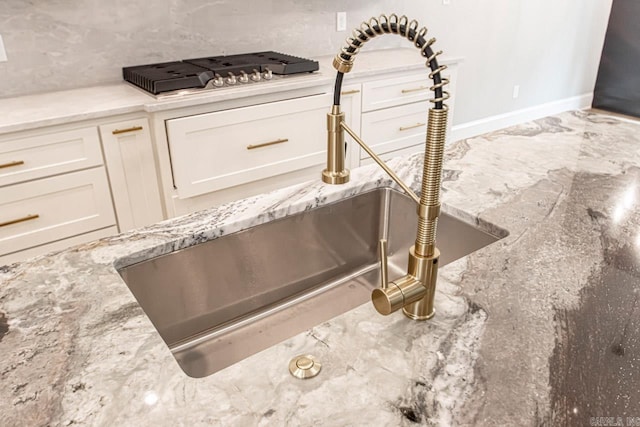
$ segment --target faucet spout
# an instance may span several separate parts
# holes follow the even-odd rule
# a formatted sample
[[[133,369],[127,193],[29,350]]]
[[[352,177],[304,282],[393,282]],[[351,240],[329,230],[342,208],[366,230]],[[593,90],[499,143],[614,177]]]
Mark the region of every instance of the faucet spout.
[[[428,320],[435,314],[434,300],[440,251],[436,247],[437,222],[440,211],[440,191],[448,109],[444,103],[450,96],[443,88],[449,81],[440,74],[447,66],[438,66],[437,58],[442,52],[433,52],[431,46],[436,39],[424,39],[427,31],[424,27],[419,30],[417,21],[391,14],[372,18],[353,31],[353,36],[347,39],[347,44],[335,58],[333,64],[338,71],[334,92],[334,104],[327,118],[328,139],[327,158],[327,167],[322,174],[323,182],[331,184],[343,184],[349,181],[349,171],[345,168],[344,131],[348,133],[372,158],[417,204],[418,229],[415,244],[409,250],[409,260],[406,275],[387,283],[386,276],[386,243],[381,245],[380,256],[383,287],[373,290],[372,302],[378,312],[387,315],[402,308],[405,315],[415,320]],[[428,77],[434,81],[430,89],[435,93],[432,102],[435,106],[429,109],[420,197],[407,185],[346,125],[344,113],[340,112],[340,92],[344,74],[352,69],[355,57],[364,43],[381,34],[396,34],[406,38],[417,47],[431,70]]]

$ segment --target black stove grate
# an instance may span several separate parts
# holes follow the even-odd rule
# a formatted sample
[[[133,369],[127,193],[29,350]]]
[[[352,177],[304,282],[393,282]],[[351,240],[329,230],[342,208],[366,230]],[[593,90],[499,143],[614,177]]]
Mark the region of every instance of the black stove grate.
[[[182,62],[169,62],[167,63],[153,64],[123,68],[123,74],[124,80],[133,84],[154,94],[181,89],[204,87],[209,80],[214,77],[214,73],[211,71],[193,64]]]
[[[256,53],[192,59],[183,60],[186,62],[203,67],[218,73],[224,76],[230,72],[237,74],[243,71],[249,74],[255,70],[262,72],[269,68],[274,74],[283,75],[317,71],[319,68],[318,62],[302,58],[271,51]]]
[[[217,74],[226,77],[231,73],[238,76],[242,72],[250,74],[255,71],[264,72],[268,69],[274,74],[285,75],[316,71],[320,68],[318,62],[302,58],[271,51],[254,53],[191,59],[180,61],[129,67],[123,68],[123,79],[147,91],[156,95],[163,92],[195,88],[204,88],[209,80]]]

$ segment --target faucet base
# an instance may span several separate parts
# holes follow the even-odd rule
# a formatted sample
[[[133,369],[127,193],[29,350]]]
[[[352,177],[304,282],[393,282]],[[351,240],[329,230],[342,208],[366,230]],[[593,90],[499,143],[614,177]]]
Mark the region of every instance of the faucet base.
[[[350,173],[348,169],[346,169],[341,172],[332,172],[325,168],[322,173],[322,182],[329,184],[344,184],[348,182],[350,177]]]
[[[403,307],[403,314],[409,318],[413,320],[422,321],[429,320],[434,317],[434,316],[436,312],[434,308],[431,313],[426,315],[423,315],[415,313],[411,311],[410,312],[406,306],[404,309]],[[420,303],[418,302],[419,303],[414,303],[416,304]]]
[[[411,248],[408,269],[419,278],[421,283],[424,288],[424,292],[421,299],[404,305],[403,312],[406,316],[414,320],[422,321],[431,319],[435,315],[434,300],[438,269],[438,262],[440,253],[437,248],[433,248],[431,256],[424,256],[416,255],[415,248]]]

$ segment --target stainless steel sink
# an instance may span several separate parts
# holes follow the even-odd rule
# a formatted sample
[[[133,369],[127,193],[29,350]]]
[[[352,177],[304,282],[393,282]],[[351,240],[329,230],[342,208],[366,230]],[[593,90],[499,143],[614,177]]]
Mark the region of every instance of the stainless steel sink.
[[[393,190],[379,189],[329,205],[265,224],[121,269],[121,275],[187,375],[194,377],[204,377],[316,325],[369,301],[371,290],[379,284],[377,248],[379,239],[388,238],[389,276],[394,277],[404,274],[409,246],[413,244],[416,233],[416,206],[411,199]],[[438,226],[438,246],[441,251],[441,267],[497,240],[497,238],[448,215],[441,215]]]

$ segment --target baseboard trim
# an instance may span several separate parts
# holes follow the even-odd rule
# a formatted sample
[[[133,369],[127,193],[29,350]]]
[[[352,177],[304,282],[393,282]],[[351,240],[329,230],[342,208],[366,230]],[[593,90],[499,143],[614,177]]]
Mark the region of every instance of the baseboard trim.
[[[497,115],[474,121],[453,126],[449,140],[454,141],[469,138],[529,121],[570,110],[590,108],[593,100],[593,92],[581,95],[567,98],[503,114]]]

